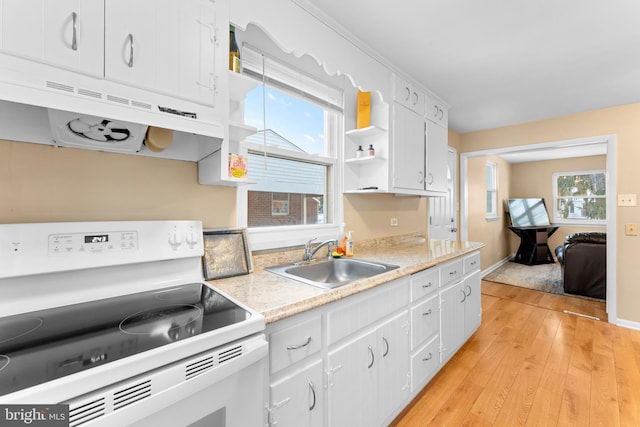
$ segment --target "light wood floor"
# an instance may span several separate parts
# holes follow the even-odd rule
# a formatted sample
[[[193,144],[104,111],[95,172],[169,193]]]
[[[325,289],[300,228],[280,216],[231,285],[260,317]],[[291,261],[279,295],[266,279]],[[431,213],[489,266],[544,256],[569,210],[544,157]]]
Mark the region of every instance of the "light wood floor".
[[[483,319],[479,329],[392,424],[398,427],[421,426],[640,426],[640,332],[612,325],[606,322],[605,303],[551,294],[482,281]],[[565,310],[598,317],[604,320],[599,321],[563,312]]]

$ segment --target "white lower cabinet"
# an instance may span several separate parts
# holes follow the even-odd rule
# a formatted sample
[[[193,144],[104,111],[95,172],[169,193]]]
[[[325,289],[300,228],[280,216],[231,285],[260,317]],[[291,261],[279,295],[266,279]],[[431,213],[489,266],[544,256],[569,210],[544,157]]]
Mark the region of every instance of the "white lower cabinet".
[[[465,297],[464,282],[461,281],[446,288],[440,292],[441,312],[441,363],[447,362],[464,340],[464,301]]]
[[[479,267],[479,262],[474,262],[472,271],[464,271],[464,278],[445,288],[440,292],[441,316],[441,363],[446,362],[478,328],[481,322],[481,280]],[[467,258],[479,261],[479,254],[472,254]]]
[[[270,385],[269,424],[273,426],[306,426],[321,427],[323,423],[324,396],[323,383],[322,360],[318,359]]]
[[[381,426],[387,419],[409,396],[410,389],[409,372],[409,319],[408,312],[404,311],[373,330],[360,334],[328,353],[328,418],[330,426]]]
[[[479,251],[428,269],[268,325],[267,334],[270,345],[270,391],[266,409],[268,426],[326,426],[330,427],[355,426],[371,427],[388,425],[431,379],[478,327],[481,319],[480,292],[480,262]]]

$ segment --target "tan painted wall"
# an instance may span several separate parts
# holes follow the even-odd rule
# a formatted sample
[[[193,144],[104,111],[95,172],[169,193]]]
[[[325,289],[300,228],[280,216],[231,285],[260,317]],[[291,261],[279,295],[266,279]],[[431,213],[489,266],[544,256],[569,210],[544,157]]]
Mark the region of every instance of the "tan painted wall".
[[[640,158],[640,103],[627,105],[592,111],[535,122],[483,131],[474,132],[461,135],[462,143],[462,152],[469,152],[501,147],[505,147],[614,134],[616,138],[617,153],[615,170],[608,172],[615,174],[617,181],[617,193],[640,193],[640,184],[638,162]],[[624,236],[624,223],[640,223],[640,206],[618,208],[617,213],[618,227],[615,231],[617,240],[617,281],[614,285],[617,289],[617,314],[618,318],[640,323],[640,311],[637,307],[640,303],[640,277],[635,269],[640,251],[640,236]]]
[[[353,230],[354,243],[361,239],[367,239],[419,232],[423,234],[427,234],[427,199],[413,196],[397,196],[390,194],[352,195],[344,195],[344,202],[346,230]],[[398,227],[390,227],[390,217],[398,218]]]
[[[544,197],[549,215],[553,215],[553,208],[552,204],[553,196],[552,186],[553,172],[569,172],[602,169],[606,169],[606,155],[566,159],[561,159],[545,161],[522,163],[512,165],[511,188],[510,197],[518,198],[535,197]],[[606,227],[590,227],[562,226],[548,239],[548,244],[552,251],[564,241],[564,237],[574,232],[581,231],[606,231]],[[511,241],[511,251],[515,253],[519,243],[519,238],[513,234]]]
[[[205,186],[197,184],[197,163],[66,148],[57,148],[44,145],[0,141],[0,223],[68,221],[111,220],[202,219],[205,228],[235,227],[236,223],[236,189],[231,187]],[[353,195],[345,198],[345,221],[348,228],[353,230],[355,240],[417,232],[426,234],[427,199],[415,197],[398,197],[391,195]],[[398,218],[399,227],[390,227],[391,216]]]
[[[0,212],[0,223],[25,222],[116,220],[197,219],[207,228],[234,226],[236,220],[235,189],[225,187],[197,186],[197,164],[192,162],[174,161],[145,157],[24,143],[0,141],[0,198],[2,205]]]
[[[508,256],[510,252],[509,241],[510,237],[505,231],[505,223],[504,204],[500,202],[510,194],[511,165],[497,156],[472,158],[468,160],[468,236],[471,241],[483,242],[486,246],[481,249],[481,268],[485,269]],[[497,166],[498,190],[498,220],[486,220],[486,165],[487,161],[494,162]]]

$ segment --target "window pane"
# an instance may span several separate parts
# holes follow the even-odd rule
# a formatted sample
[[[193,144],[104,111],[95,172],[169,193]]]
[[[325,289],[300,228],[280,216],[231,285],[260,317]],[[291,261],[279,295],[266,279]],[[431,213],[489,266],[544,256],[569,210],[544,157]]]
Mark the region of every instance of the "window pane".
[[[260,131],[246,139],[249,141],[262,144],[266,141],[266,145],[288,150],[313,154],[326,155],[328,150],[324,135],[325,123],[325,113],[324,109],[310,102],[295,97],[267,86],[265,93],[266,121],[263,112],[263,92],[261,84],[249,92],[245,100],[245,124],[255,127]]]
[[[556,214],[556,219],[599,220],[606,220],[606,198],[586,198],[567,197],[557,199]]]
[[[324,224],[329,221],[325,214],[327,210],[327,181],[328,167],[323,165],[250,153],[248,157],[248,178],[258,180],[258,184],[252,184],[248,192],[248,226],[253,227],[286,225],[315,224]]]
[[[606,178],[604,173],[597,173],[593,174],[569,175],[562,175],[557,177],[558,196],[581,196],[604,195],[606,194]]]

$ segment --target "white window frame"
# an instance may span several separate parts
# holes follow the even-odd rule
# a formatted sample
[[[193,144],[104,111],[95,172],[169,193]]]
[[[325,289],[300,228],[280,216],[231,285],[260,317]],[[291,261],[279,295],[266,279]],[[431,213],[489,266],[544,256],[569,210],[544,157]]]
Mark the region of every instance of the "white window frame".
[[[247,228],[247,233],[251,250],[277,249],[294,246],[299,246],[312,239],[321,241],[338,237],[343,228],[343,200],[341,192],[342,172],[338,166],[342,161],[342,149],[344,136],[343,113],[336,110],[325,114],[325,132],[326,152],[325,156],[312,154],[295,152],[245,141],[241,144],[244,150],[256,152],[263,152],[294,160],[303,160],[327,166],[327,188],[326,199],[328,210],[325,214],[325,218],[329,218],[331,222],[324,224],[310,224],[283,226],[247,227],[249,186],[242,186],[237,188],[237,223],[239,227]],[[284,64],[276,62],[280,76],[286,75]],[[308,76],[303,76],[305,84],[309,82]]]
[[[485,211],[486,213],[485,219],[490,221],[499,219],[498,212],[498,176],[497,165],[495,162],[487,161],[485,168],[485,181],[487,175],[488,169],[491,168],[492,173],[493,187],[487,186],[486,190],[487,196],[486,200],[489,201],[489,193],[491,193],[491,210],[489,210],[490,206],[487,204]]]
[[[608,181],[608,175],[606,170],[602,169],[598,169],[594,170],[575,171],[561,172],[554,172],[552,175],[552,201],[553,205],[551,222],[564,225],[576,225],[580,226],[585,225],[602,226],[607,224],[607,219],[601,220],[583,219],[575,218],[565,219],[558,216],[557,204],[559,198],[566,198],[558,196],[557,178],[560,176],[585,175],[596,174],[604,174],[606,180]],[[607,194],[589,197],[593,198],[600,198],[605,200],[607,204]],[[606,210],[605,216],[608,214],[608,210]],[[607,185],[605,182],[605,189],[607,189]]]

